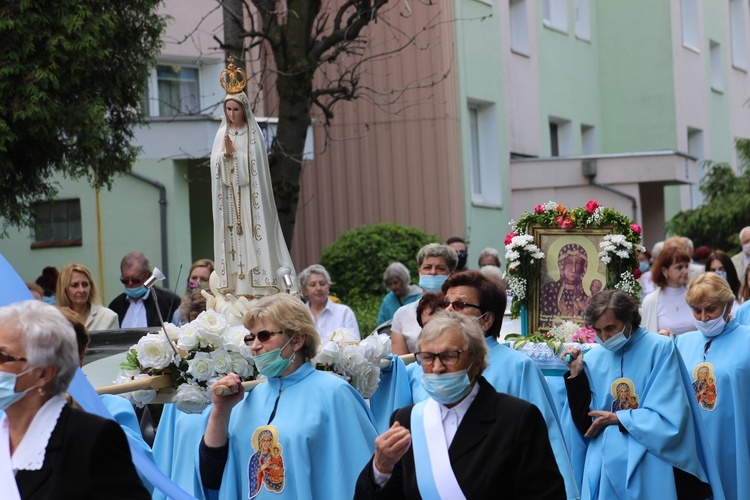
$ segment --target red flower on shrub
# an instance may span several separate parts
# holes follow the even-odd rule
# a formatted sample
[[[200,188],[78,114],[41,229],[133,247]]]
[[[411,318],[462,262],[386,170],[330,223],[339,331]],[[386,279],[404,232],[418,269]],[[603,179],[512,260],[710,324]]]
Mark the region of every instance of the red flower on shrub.
[[[641,235],[642,231],[642,229],[640,225],[635,223],[631,225],[631,230],[637,235]]]
[[[517,235],[513,232],[511,232],[506,235],[504,242],[505,245],[509,245],[512,241],[512,238],[516,236]]]
[[[642,275],[642,273],[640,269],[638,268],[634,268],[632,271],[634,278],[639,279]]]
[[[586,205],[586,211],[589,213],[593,213],[596,209],[600,207],[600,204],[594,200],[593,199],[589,201],[588,201]]]

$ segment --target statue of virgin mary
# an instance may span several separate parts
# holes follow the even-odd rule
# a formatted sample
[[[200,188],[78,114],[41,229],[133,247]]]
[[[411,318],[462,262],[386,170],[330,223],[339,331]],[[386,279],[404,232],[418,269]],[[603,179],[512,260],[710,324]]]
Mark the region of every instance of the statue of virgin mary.
[[[230,294],[250,300],[285,291],[296,291],[296,279],[292,280],[292,290],[287,290],[279,272],[283,267],[295,277],[293,264],[282,233],[274,200],[265,140],[251,110],[248,98],[244,91],[246,80],[244,70],[235,67],[230,56],[228,68],[222,73],[221,86],[228,91],[223,103],[224,116],[214,141],[211,156],[212,207],[213,211],[215,272],[218,278],[217,290],[223,295]]]

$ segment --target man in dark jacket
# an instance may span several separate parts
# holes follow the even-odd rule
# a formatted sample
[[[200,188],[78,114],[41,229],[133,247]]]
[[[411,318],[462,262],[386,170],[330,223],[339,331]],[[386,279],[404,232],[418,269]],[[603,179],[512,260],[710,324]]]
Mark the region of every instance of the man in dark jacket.
[[[155,292],[159,309],[165,322],[171,322],[174,314],[178,309],[180,304],[180,298],[172,292],[166,289],[158,287],[148,290],[143,283],[151,276],[153,269],[147,257],[141,252],[129,252],[121,261],[121,275],[120,280],[125,287],[125,292],[113,299],[108,307],[117,313],[122,328],[136,328],[161,326],[159,315],[151,295]]]

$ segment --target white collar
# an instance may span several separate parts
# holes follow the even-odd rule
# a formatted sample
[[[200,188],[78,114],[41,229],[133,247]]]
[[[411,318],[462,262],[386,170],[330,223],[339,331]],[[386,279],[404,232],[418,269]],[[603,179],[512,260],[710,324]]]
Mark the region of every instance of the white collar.
[[[49,399],[39,410],[34,417],[22,440],[12,456],[13,470],[38,470],[42,467],[51,434],[56,426],[61,412],[66,403],[65,399],[58,394]]]
[[[479,389],[479,384],[477,380],[474,385],[466,397],[454,407],[450,408],[442,404],[438,404],[441,414],[441,419],[443,422],[450,411],[455,412],[458,418],[458,422],[460,423],[474,400],[475,399]]]

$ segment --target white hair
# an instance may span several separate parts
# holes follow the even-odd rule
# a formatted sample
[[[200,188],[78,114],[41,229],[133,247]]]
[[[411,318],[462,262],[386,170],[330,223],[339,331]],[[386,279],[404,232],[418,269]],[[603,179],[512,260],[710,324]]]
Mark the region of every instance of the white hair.
[[[76,336],[73,326],[56,307],[40,301],[31,300],[0,307],[0,324],[6,324],[11,323],[15,331],[19,333],[26,352],[29,367],[42,368],[54,366],[57,373],[44,389],[51,394],[63,394],[67,389],[79,364],[79,357]]]

